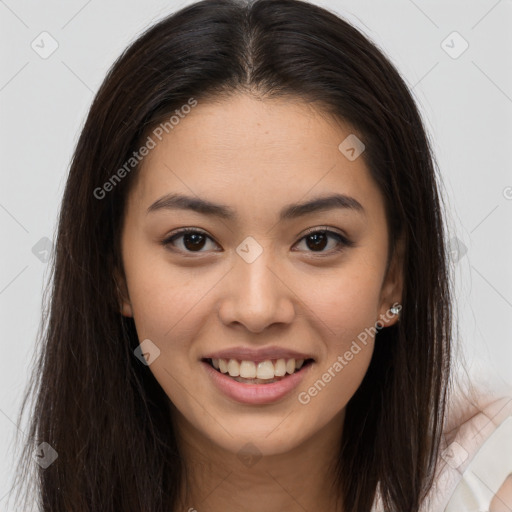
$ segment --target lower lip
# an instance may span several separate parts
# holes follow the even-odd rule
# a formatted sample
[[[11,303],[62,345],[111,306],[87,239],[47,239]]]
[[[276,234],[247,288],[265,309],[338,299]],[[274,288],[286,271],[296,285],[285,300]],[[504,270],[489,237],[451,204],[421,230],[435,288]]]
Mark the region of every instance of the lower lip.
[[[268,384],[243,384],[215,370],[208,362],[202,361],[200,362],[216,387],[227,396],[241,403],[254,405],[271,403],[279,400],[287,395],[300,384],[310,370],[312,363],[305,366],[299,371],[288,375],[279,381]]]

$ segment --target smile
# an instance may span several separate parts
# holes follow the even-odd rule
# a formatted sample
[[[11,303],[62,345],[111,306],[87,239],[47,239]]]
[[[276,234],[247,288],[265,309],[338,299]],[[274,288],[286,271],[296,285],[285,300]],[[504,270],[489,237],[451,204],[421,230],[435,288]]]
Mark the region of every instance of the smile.
[[[279,381],[301,370],[301,368],[313,362],[313,359],[296,359],[292,358],[286,359],[282,358],[273,360],[269,359],[263,361],[257,362],[249,360],[241,360],[217,358],[205,359],[215,370],[232,378],[238,382],[248,384],[268,384]]]

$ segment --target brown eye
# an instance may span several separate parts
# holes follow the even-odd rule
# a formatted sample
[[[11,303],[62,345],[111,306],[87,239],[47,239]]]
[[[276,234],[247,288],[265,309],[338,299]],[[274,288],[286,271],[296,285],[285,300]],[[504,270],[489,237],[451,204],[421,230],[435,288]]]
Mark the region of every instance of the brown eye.
[[[326,246],[328,242],[328,237],[325,233],[321,232],[317,232],[307,236],[306,239],[308,248],[315,251],[319,250],[322,251]]]
[[[311,231],[299,241],[304,241],[308,252],[329,254],[330,253],[342,251],[345,247],[349,247],[353,245],[353,243],[345,237],[338,233],[325,229],[320,229],[322,230]],[[330,239],[335,239],[334,243],[331,243],[331,247],[325,250],[328,247]]]
[[[208,240],[213,240],[207,235],[201,231],[194,229],[187,228],[180,231],[165,239],[162,243],[165,246],[172,246],[185,252],[206,252],[201,250],[206,246]],[[181,247],[175,242],[182,238]]]
[[[200,250],[205,244],[205,236],[202,234],[190,233],[183,235],[183,243],[187,250]]]

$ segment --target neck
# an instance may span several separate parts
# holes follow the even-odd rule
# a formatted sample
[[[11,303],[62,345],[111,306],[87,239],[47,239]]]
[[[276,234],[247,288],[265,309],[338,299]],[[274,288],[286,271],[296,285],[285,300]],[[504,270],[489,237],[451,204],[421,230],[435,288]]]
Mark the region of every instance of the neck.
[[[344,416],[344,410],[312,437],[304,440],[290,452],[262,455],[257,446],[261,441],[247,444],[238,454],[225,449],[204,436],[196,430],[179,414],[175,416],[175,423],[180,449],[186,469],[182,483],[178,510],[190,512],[222,512],[229,510],[259,511],[263,509],[267,512],[303,512],[307,510],[327,510],[335,512],[342,512],[340,490],[335,481],[335,467],[339,452]]]

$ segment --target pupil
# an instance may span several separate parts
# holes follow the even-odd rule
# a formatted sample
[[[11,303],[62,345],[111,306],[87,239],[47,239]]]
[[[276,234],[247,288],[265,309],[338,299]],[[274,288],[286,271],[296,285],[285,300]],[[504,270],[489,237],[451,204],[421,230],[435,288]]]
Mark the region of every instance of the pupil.
[[[313,234],[308,237],[309,241],[314,239],[314,244],[312,248],[308,243],[308,247],[311,249],[322,249],[325,247],[325,243],[327,238],[325,234],[326,233],[315,233],[317,234]]]
[[[192,233],[190,234],[186,234],[184,237],[184,244],[187,248],[188,249],[201,249],[204,245],[204,236],[200,234]],[[188,241],[192,240],[190,248],[189,246]]]

